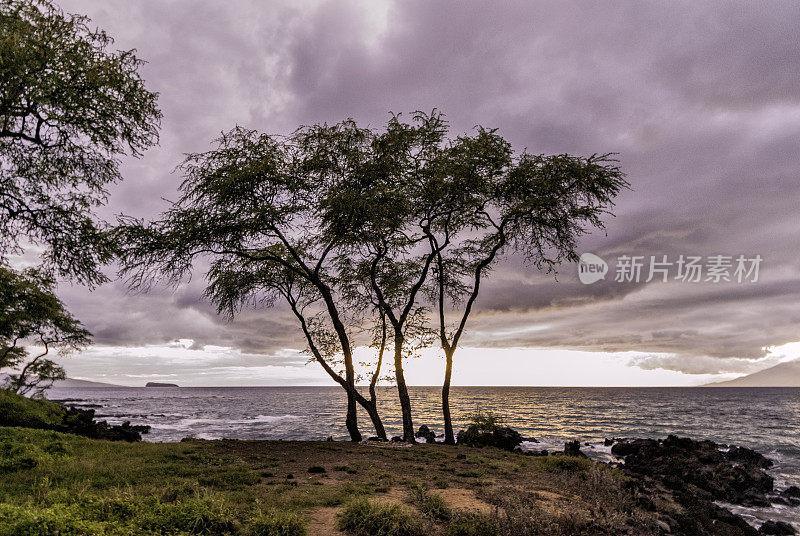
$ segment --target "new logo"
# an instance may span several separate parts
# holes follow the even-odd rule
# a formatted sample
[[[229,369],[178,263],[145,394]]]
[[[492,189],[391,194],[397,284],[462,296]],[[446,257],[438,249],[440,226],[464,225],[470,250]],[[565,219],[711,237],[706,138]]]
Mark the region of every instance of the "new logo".
[[[580,281],[584,284],[591,284],[599,280],[604,279],[608,271],[608,265],[603,259],[598,256],[591,253],[584,253],[580,255],[578,266],[578,273]]]

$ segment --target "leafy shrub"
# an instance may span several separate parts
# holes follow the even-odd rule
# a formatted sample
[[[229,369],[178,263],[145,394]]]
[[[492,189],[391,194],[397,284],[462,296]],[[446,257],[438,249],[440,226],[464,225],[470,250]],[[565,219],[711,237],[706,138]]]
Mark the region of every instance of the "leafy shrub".
[[[52,429],[61,424],[66,414],[66,408],[60,404],[42,399],[31,399],[4,389],[0,389],[0,426],[12,427],[13,426],[44,429]]]
[[[522,436],[516,431],[509,427],[502,424],[498,416],[490,412],[484,413],[478,412],[470,416],[471,422],[466,429],[458,432],[457,443],[473,447],[478,447],[491,446],[511,451],[519,445],[522,441]]]
[[[592,467],[593,463],[589,459],[570,456],[560,456],[551,456],[539,458],[540,467],[547,472],[556,473],[582,473],[587,471]]]
[[[261,514],[253,519],[246,534],[249,536],[306,536],[307,533],[305,523],[299,515],[293,512],[277,511],[269,513]]]
[[[85,518],[97,521],[116,523],[116,524],[130,521],[139,515],[142,510],[144,500],[128,495],[121,495],[116,497],[100,498],[102,497],[85,497],[76,503],[84,514]]]
[[[442,496],[438,494],[429,493],[426,487],[421,485],[411,486],[410,494],[413,502],[421,512],[433,520],[444,521],[449,520],[452,516],[452,511]]]
[[[357,536],[422,536],[427,534],[424,525],[400,505],[377,502],[371,502],[366,499],[359,499],[349,504],[339,515],[337,527],[341,531]]]
[[[141,433],[149,432],[150,426],[131,426],[128,421],[120,425],[110,425],[106,422],[94,420],[95,411],[91,409],[84,410],[73,407],[66,407],[62,404],[42,399],[31,399],[4,389],[0,389],[0,426],[44,429],[76,434],[92,438],[113,440],[136,441],[141,440]]]
[[[47,465],[66,456],[68,451],[62,437],[56,433],[29,433],[20,429],[0,429],[0,474],[30,469],[43,465]]]
[[[87,519],[75,508],[58,505],[51,508],[34,508],[18,507],[7,504],[0,503],[0,536],[51,536],[55,534],[63,536],[92,536],[106,533],[104,524]]]
[[[313,465],[315,466],[310,466],[308,469],[308,473],[317,474],[326,473],[326,471],[325,467],[317,465]]]

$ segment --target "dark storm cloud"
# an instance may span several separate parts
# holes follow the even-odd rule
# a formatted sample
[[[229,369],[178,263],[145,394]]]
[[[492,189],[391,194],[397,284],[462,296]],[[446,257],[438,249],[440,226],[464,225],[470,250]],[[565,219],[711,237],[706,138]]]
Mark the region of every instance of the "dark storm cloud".
[[[439,108],[447,113],[455,134],[479,124],[497,128],[519,148],[534,152],[586,154],[616,152],[633,188],[621,194],[606,232],[585,237],[580,248],[610,259],[619,255],[763,255],[762,280],[749,286],[668,284],[624,285],[608,280],[586,287],[577,281],[574,266],[561,266],[558,283],[513,258],[498,267],[482,295],[469,342],[476,345],[509,346],[544,345],[594,350],[678,353],[678,359],[639,361],[637,365],[696,371],[746,370],[746,366],[723,358],[761,358],[762,347],[798,340],[799,221],[796,216],[800,187],[800,74],[799,5],[795,2],[572,2],[525,2],[493,4],[478,2],[396,2],[384,10],[373,3],[209,2],[66,2],[64,8],[86,14],[117,38],[120,48],[136,48],[149,63],[142,70],[151,87],[160,92],[164,116],[162,144],[138,161],[126,162],[126,181],[114,191],[106,215],[121,212],[150,217],[166,206],[160,197],[175,199],[180,177],[170,172],[186,152],[205,150],[213,136],[238,124],[284,134],[300,124],[352,118],[379,127],[391,111]],[[198,298],[203,287],[197,282],[175,294],[158,291],[131,297],[116,283],[87,296],[82,289],[64,289],[70,305],[104,344],[137,344],[181,338],[256,351],[302,346],[290,318],[280,310],[249,312],[228,324]]]

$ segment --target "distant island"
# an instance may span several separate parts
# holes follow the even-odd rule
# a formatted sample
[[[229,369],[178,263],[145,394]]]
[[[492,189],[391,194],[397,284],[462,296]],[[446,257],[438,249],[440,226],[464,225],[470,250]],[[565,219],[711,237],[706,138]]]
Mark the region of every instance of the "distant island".
[[[151,382],[147,382],[145,386],[146,387],[179,387],[177,384],[169,383]]]
[[[800,359],[779,364],[761,371],[757,372],[728,381],[706,384],[705,387],[800,387]]]

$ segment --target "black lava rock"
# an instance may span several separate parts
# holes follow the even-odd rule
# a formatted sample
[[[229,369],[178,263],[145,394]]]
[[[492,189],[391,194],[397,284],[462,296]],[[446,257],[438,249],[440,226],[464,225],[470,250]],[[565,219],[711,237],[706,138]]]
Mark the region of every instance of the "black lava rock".
[[[565,442],[564,450],[564,454],[570,456],[583,457],[587,457],[580,450],[581,446],[580,441],[576,439],[576,440]]]
[[[421,425],[415,435],[415,437],[425,439],[426,443],[435,443],[436,434],[432,431],[431,431],[427,425]]]
[[[759,528],[759,533],[766,535],[788,536],[795,535],[796,533],[795,529],[787,523],[780,521],[767,521]]]

